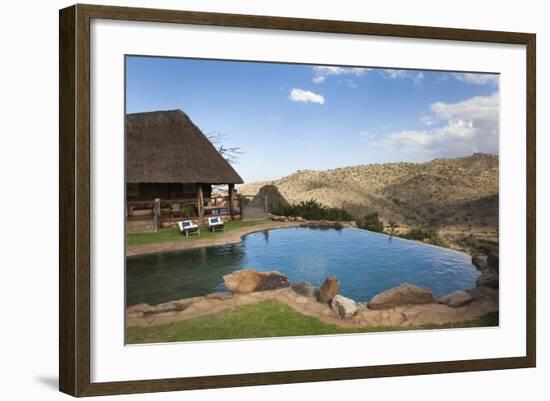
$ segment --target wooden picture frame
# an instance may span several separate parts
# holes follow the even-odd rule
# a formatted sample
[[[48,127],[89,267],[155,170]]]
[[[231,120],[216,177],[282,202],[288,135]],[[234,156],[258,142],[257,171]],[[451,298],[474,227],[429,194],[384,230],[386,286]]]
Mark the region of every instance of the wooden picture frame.
[[[536,100],[535,85],[536,63],[535,59],[536,39],[535,34],[338,21],[148,9],[87,5],[78,4],[61,10],[59,16],[60,38],[60,97],[59,112],[60,134],[60,197],[59,208],[60,214],[59,359],[59,387],[62,392],[75,396],[84,396],[165,391],[352,379],[534,367],[536,362],[536,294],[535,257],[536,235],[535,140]],[[90,322],[90,69],[90,21],[95,18],[102,19],[198,25],[383,36],[524,45],[526,49],[527,149],[526,283],[526,356],[518,357],[388,365],[258,373],[94,383],[90,381],[91,345]]]

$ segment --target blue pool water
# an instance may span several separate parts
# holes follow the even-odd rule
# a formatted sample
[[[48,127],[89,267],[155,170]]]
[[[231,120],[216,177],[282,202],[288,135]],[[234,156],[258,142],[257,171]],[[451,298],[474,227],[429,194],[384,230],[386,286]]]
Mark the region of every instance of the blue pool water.
[[[318,287],[329,276],[334,275],[339,279],[342,294],[358,301],[367,301],[379,292],[406,282],[431,289],[436,296],[444,295],[456,290],[474,287],[478,273],[468,255],[451,250],[356,229],[285,228],[253,233],[245,236],[240,243],[228,245],[131,257],[127,257],[126,281],[127,306],[143,302],[153,305],[171,300],[202,295],[224,289],[222,276],[236,270],[248,268],[260,271],[278,271],[286,275],[291,282],[307,281]]]

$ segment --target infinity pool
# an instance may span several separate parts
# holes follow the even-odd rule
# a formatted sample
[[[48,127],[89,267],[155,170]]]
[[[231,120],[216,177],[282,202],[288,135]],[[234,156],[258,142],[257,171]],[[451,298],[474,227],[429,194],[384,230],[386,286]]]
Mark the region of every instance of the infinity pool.
[[[236,270],[248,268],[260,271],[278,271],[288,276],[290,282],[307,281],[318,287],[329,276],[334,275],[339,279],[342,294],[358,301],[367,301],[378,293],[406,282],[431,289],[436,296],[444,295],[456,290],[472,288],[479,273],[466,254],[417,242],[394,238],[358,229],[325,229],[296,227],[263,231],[246,235],[240,243],[236,244],[137,256],[127,258],[126,285],[127,306],[141,303],[156,304],[172,300],[201,295],[224,289],[222,276]]]

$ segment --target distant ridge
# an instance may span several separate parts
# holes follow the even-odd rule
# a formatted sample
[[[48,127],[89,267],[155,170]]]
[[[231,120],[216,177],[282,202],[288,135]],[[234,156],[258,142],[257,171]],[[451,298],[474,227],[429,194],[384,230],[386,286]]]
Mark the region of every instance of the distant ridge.
[[[306,170],[299,170],[288,176],[276,180],[250,183],[239,187],[240,194],[256,194],[263,185],[270,184],[276,185],[285,198],[291,202],[303,201],[313,198],[326,205],[346,208],[355,215],[360,216],[377,211],[386,223],[390,220],[406,226],[432,226],[450,228],[478,227],[496,230],[498,226],[499,157],[487,154],[476,153],[466,157],[438,159],[423,163],[410,163],[406,162],[360,165],[322,171]]]

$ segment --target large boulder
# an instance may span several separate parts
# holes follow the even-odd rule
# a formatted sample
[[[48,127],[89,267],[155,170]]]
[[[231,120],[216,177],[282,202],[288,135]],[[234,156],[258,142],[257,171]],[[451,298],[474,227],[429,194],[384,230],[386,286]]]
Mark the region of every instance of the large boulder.
[[[487,268],[489,269],[484,270],[478,278],[475,284],[479,287],[487,287],[495,289],[499,289],[499,276],[498,274],[495,270]]]
[[[498,303],[499,299],[499,290],[487,287],[474,287],[465,291],[472,296],[473,300],[480,302],[490,301]]]
[[[336,295],[331,302],[331,307],[334,312],[342,318],[344,319],[352,317],[356,313],[357,309],[357,304],[354,300],[345,297],[341,295]]]
[[[337,279],[333,275],[325,280],[320,288],[318,298],[319,302],[326,303],[330,303],[335,296],[339,294],[340,287]]]
[[[440,298],[439,297],[439,302],[447,305],[451,307],[460,307],[465,305],[472,301],[473,297],[468,293],[464,291],[456,291]]]
[[[291,287],[296,293],[307,297],[315,297],[316,292],[316,288],[311,284],[307,282],[298,282],[292,284]]]
[[[473,255],[472,256],[472,264],[474,264],[477,268],[481,270],[485,270],[488,266],[488,257],[487,255],[479,254],[475,254]]]
[[[276,271],[266,272],[259,272],[249,269],[243,269],[223,276],[224,283],[227,288],[233,292],[243,294],[258,291],[270,290],[287,287],[290,285],[287,277]]]
[[[368,303],[368,307],[371,309],[386,309],[401,305],[424,304],[437,303],[437,301],[430,290],[425,288],[405,283],[403,284],[380,293],[373,297]]]
[[[488,267],[492,269],[498,273],[499,271],[499,256],[496,254],[490,254],[487,259],[487,261]]]
[[[266,185],[261,187],[257,195],[260,200],[267,203],[268,211],[275,210],[288,206],[289,204],[288,202],[275,185]],[[263,204],[258,206],[264,206]]]

